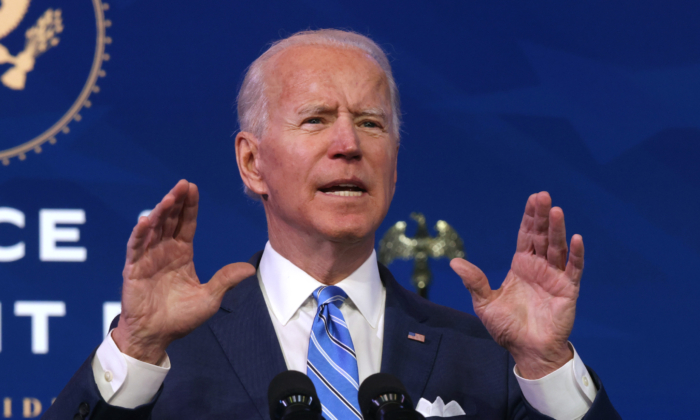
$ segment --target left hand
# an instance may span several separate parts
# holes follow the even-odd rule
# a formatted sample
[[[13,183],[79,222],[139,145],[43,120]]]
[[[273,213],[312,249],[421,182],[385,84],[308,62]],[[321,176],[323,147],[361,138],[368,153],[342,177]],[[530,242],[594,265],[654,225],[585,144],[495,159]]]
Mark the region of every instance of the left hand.
[[[480,269],[463,259],[453,259],[450,264],[453,269],[462,279],[472,296],[474,310],[496,342],[507,349],[514,357],[520,375],[527,379],[539,379],[561,367],[574,356],[567,340],[573,327],[576,305],[583,268],[584,247],[581,235],[574,235],[571,240],[569,257],[567,262],[567,245],[563,211],[558,207],[551,208],[551,197],[546,191],[529,196],[518,236],[517,248],[509,271],[499,290],[492,290],[486,277]]]

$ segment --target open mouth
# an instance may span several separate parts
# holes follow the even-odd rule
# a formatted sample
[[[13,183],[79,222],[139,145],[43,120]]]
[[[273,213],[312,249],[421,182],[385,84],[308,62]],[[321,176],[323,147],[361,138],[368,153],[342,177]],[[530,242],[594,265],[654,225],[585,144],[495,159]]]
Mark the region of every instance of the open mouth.
[[[332,195],[344,197],[360,197],[364,193],[366,193],[366,190],[362,184],[358,182],[339,182],[337,183],[333,183],[330,185],[325,186],[319,189],[323,193],[328,195]]]

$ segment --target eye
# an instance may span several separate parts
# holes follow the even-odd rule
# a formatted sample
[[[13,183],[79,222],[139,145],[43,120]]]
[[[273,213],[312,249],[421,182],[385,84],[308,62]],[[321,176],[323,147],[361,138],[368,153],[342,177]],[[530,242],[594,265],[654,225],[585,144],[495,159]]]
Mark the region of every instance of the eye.
[[[322,122],[321,118],[317,117],[307,118],[303,123],[306,124],[321,124]]]
[[[366,120],[361,123],[361,125],[362,127],[367,128],[378,128],[380,127],[379,124],[373,121],[369,120]]]

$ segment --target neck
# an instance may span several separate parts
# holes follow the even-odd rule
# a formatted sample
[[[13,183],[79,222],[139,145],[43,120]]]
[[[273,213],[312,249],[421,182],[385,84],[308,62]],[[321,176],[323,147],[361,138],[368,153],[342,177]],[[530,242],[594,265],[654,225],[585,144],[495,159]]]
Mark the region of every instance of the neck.
[[[269,232],[270,243],[274,250],[315,279],[326,285],[333,285],[343,280],[359,268],[370,256],[374,248],[374,234],[369,238],[364,238],[359,241],[351,243],[336,242],[301,234],[290,234],[290,232],[275,232],[272,228]]]

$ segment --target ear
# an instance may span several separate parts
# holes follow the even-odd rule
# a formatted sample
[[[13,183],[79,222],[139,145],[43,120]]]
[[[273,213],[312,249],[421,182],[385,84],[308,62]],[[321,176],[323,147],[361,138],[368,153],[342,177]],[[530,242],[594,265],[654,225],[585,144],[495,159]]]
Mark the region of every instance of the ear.
[[[268,194],[267,188],[263,180],[262,174],[259,170],[260,165],[259,144],[259,139],[251,133],[247,132],[240,132],[236,135],[235,144],[237,163],[240,175],[244,183],[249,190],[261,196]]]

